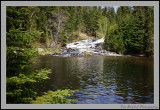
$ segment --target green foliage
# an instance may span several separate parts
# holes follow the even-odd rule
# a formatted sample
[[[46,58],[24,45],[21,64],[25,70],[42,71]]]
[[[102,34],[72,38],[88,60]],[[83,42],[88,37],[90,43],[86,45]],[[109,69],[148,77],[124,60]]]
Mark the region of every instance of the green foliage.
[[[82,54],[86,55],[90,55],[90,56],[94,54],[91,52],[84,51]]]
[[[32,73],[27,73],[29,74],[24,73],[20,73],[14,76],[10,77],[7,78],[7,103],[29,103],[33,97],[36,93],[35,88],[34,90],[33,84],[44,80],[49,78],[48,75],[48,74],[52,72],[50,70],[42,69],[40,70],[38,70]],[[28,100],[25,99],[30,99]]]
[[[98,32],[104,35],[107,33],[107,30],[109,26],[109,21],[107,17],[103,16],[98,20],[98,24],[99,28]]]
[[[32,59],[36,58],[37,54],[38,56],[38,51],[37,51],[34,49],[27,48],[25,49],[17,47],[13,47],[13,46],[11,47],[7,47],[7,76],[10,77],[8,76],[13,76],[17,74],[17,72],[21,72],[25,70],[25,69],[29,67],[32,62],[30,59]]]
[[[50,48],[44,48],[44,51],[38,52],[42,55],[49,54],[55,54],[55,53],[59,54],[63,53],[61,51],[61,48],[54,48],[56,49]]]
[[[111,23],[113,23],[114,18],[115,20],[115,14],[116,16],[115,11],[113,7],[109,7],[108,10],[108,16]]]
[[[44,93],[44,95],[38,97],[34,100],[31,101],[31,104],[68,104],[73,102],[74,101],[76,100],[67,99],[66,96],[74,95],[73,94],[73,92],[77,91],[75,90],[66,89],[64,90],[58,90],[54,92],[53,91],[49,91],[46,93]]]
[[[20,7],[12,6],[7,6],[7,32],[11,29],[19,29],[17,28],[26,29],[27,28],[25,23],[27,22],[26,19],[29,14],[30,11],[29,11],[27,7],[22,7],[18,6]]]
[[[7,60],[7,103],[29,103],[31,100],[34,94],[36,94],[32,84],[43,80],[48,78],[47,76],[49,72],[49,70],[38,70],[33,73],[29,73],[25,70],[32,64],[32,60],[39,55],[37,50],[32,47],[31,43],[38,39],[41,34],[41,32],[37,31],[28,32],[27,29],[26,25],[24,25],[27,20],[27,16],[29,15],[29,11],[27,7],[7,7],[7,29],[8,29],[6,34],[7,34]]]
[[[84,32],[91,36],[98,38],[106,35],[105,44],[105,48],[108,49],[110,44],[109,41],[111,42],[117,39],[116,42],[121,44],[114,44],[113,48],[110,47],[111,50],[115,50],[118,52],[126,53],[130,54],[130,53],[151,55],[154,53],[153,48],[154,37],[153,34],[153,29],[154,25],[153,20],[153,14],[154,8],[151,6],[120,6],[115,14],[114,7],[106,7],[102,8],[101,6],[91,6],[93,7],[85,6],[72,6],[60,7],[62,6],[54,7],[38,6],[21,7],[11,6],[7,8],[7,35],[7,39],[11,39],[8,45],[15,45],[22,46],[30,44],[34,47],[38,47],[38,45],[43,45],[47,47],[51,47],[55,48],[60,45],[64,45],[69,42],[75,41],[78,39],[77,35]],[[118,29],[116,29],[117,33],[115,35],[111,32],[109,30],[114,24],[118,24]],[[111,33],[114,36],[112,41],[108,40]],[[58,22],[57,19],[61,19],[62,23]],[[58,23],[62,26],[58,29]],[[36,44],[31,43],[32,41],[37,42]],[[63,13],[58,15],[59,12],[63,12]]]
[[[153,31],[153,7],[145,6],[136,6],[132,8],[127,6],[122,6],[118,8],[116,18],[116,24],[110,21],[110,24],[108,29],[106,33],[105,40],[105,45],[104,45],[107,50],[110,50],[115,51],[119,53],[132,54],[145,54],[148,56],[153,55],[153,41],[154,36]],[[108,13],[111,17],[112,13],[111,15]]]
[[[100,16],[99,12],[97,8],[98,7],[93,6],[95,7],[84,7],[89,11],[85,11],[84,13],[84,17],[85,21],[84,22],[86,30],[85,31],[86,33],[92,36],[95,36],[96,38],[96,34],[98,33],[96,33],[98,29],[98,20]]]
[[[6,10],[7,14],[6,18],[7,22],[6,42],[7,44],[6,52],[7,56],[7,103],[28,103],[32,100],[33,96],[32,95],[36,94],[34,89],[32,88],[32,84],[48,79],[49,70],[38,70],[32,73],[28,73],[27,69],[33,61],[39,54],[37,47],[41,45],[48,47],[52,47],[52,49],[44,49],[44,53],[52,54],[55,53],[61,53],[60,48],[55,48],[64,45],[69,42],[85,39],[90,35],[99,38],[105,35],[105,40],[104,49],[114,51],[118,53],[133,54],[145,54],[148,56],[153,55],[154,51],[154,7],[150,6],[133,6],[135,7],[123,6],[119,7],[116,14],[113,7],[106,7],[102,9],[102,7],[92,6],[93,7],[85,6],[84,7],[78,6],[75,7],[69,6],[64,7],[60,6],[56,7],[40,6],[7,6]],[[87,33],[86,37],[80,36],[81,33]],[[83,54],[91,54],[85,52]],[[53,94],[50,91],[49,94]],[[44,103],[48,103],[48,99],[47,101]],[[60,97],[65,100],[65,98]]]
[[[48,74],[51,73],[51,70],[41,69],[42,70],[37,70],[34,72],[28,75],[30,76],[27,76],[31,79],[35,80],[36,82],[40,82],[46,79],[49,79]]]
[[[146,27],[145,34],[144,38],[146,39],[144,42],[145,48],[144,46],[144,50],[147,56],[149,56],[153,54],[154,52],[154,17],[153,19],[154,13],[154,9],[151,5],[150,7],[144,7],[145,12],[145,16],[147,16],[146,19],[145,26],[143,27]]]
[[[107,49],[113,51],[117,52],[118,53],[123,53],[125,49],[124,46],[123,39],[118,30],[118,26],[119,25],[115,24],[111,26],[110,25],[109,31],[107,35],[108,38],[105,38],[108,40],[105,40],[105,43],[109,44],[106,46],[108,46]]]

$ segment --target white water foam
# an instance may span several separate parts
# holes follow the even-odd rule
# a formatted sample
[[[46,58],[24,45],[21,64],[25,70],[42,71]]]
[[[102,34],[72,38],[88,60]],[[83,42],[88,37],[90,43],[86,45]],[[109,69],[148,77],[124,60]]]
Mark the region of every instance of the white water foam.
[[[96,50],[97,45],[105,43],[104,42],[104,37],[100,38],[102,39],[92,40],[94,39],[88,39],[75,42],[67,44],[66,47],[66,48],[70,49],[69,48],[78,50],[79,53],[83,53],[84,51],[89,52],[90,52],[101,55],[106,56],[123,56],[120,54],[118,54],[114,52],[107,51],[107,53],[103,53],[100,51],[97,52],[97,48]]]

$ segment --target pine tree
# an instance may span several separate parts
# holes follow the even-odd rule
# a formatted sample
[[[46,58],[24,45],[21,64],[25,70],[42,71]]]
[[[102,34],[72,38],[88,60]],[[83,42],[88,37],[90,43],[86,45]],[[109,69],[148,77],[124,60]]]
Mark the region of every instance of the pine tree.
[[[108,7],[108,16],[107,16],[111,24],[114,24],[115,22],[115,14],[116,16],[115,11],[113,7]]]
[[[148,56],[153,55],[154,51],[153,44],[154,46],[154,29],[153,14],[153,9],[155,8],[151,7],[144,6],[144,12],[146,17],[144,18],[146,18],[145,22],[145,26],[143,27],[145,27],[144,44],[145,45],[144,48],[145,54]]]
[[[106,17],[108,16],[108,13],[106,5],[103,9],[102,15]]]

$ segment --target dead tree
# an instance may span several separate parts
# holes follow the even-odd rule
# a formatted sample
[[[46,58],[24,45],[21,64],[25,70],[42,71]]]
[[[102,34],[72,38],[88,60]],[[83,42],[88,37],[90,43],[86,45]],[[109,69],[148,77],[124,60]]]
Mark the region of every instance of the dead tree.
[[[59,35],[61,31],[62,25],[63,27],[67,19],[65,16],[65,11],[61,9],[60,9],[54,14],[53,15],[55,19],[54,21],[55,21],[54,25],[55,23],[56,32],[56,36],[55,43],[56,47],[57,47],[59,39]]]

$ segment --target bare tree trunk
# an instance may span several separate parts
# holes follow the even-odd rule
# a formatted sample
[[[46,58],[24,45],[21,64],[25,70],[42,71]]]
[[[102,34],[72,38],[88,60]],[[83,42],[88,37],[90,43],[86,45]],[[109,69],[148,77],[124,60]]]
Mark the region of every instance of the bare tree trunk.
[[[58,19],[57,32],[56,43],[56,47],[57,47],[59,39],[59,34],[61,30],[61,28],[63,17],[62,18],[63,14],[62,16],[63,13],[60,11],[58,11]]]
[[[52,38],[50,46],[52,49],[54,46],[54,45],[53,41],[54,43],[53,39],[52,30],[50,30],[51,38]]]
[[[59,35],[61,27],[61,20],[62,19],[58,18],[58,22],[57,31],[56,43],[56,47],[57,47],[59,38]]]
[[[33,16],[35,12],[34,11],[31,15],[30,20],[31,24],[30,29],[30,33],[32,31],[33,21],[32,20],[32,16]]]
[[[56,28],[56,36],[54,42],[55,40],[55,47],[54,45],[55,49],[58,45],[59,40],[60,36],[59,37],[61,30],[61,29],[63,25],[64,22],[66,22],[65,12],[62,10],[58,10],[57,13],[52,14],[53,18],[51,19],[51,23],[55,24],[54,25],[54,28]]]

